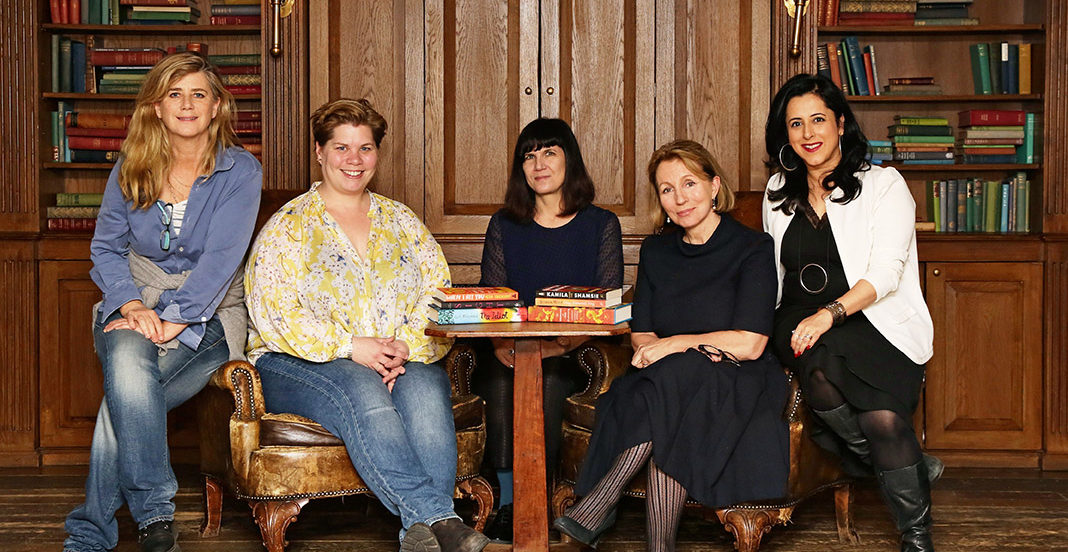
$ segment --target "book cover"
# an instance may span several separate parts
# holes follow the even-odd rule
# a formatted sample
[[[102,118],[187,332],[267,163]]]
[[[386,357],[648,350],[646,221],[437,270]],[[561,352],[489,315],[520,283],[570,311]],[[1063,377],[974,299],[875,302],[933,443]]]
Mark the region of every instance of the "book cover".
[[[1001,93],[1001,80],[1002,76],[1001,67],[1001,57],[1000,50],[1001,46],[999,42],[986,43],[989,55],[988,59],[988,63],[992,93],[997,94]]]
[[[1032,50],[1030,43],[1022,43],[1018,45],[1018,73],[1017,77],[1019,94],[1032,94],[1032,73],[1031,68],[1032,58],[1031,54]]]
[[[438,310],[481,308],[518,308],[524,306],[522,301],[518,300],[491,300],[487,301],[459,301],[447,302],[435,301],[430,304],[431,308]]]
[[[46,208],[46,218],[96,218],[99,212],[99,206],[51,206]]]
[[[103,193],[80,193],[62,192],[56,194],[56,206],[100,206],[103,198]]]
[[[1019,44],[1008,44],[1008,65],[1007,72],[1008,84],[1006,87],[1009,94],[1019,94],[1019,84],[1018,80],[1019,74]]]
[[[855,91],[856,95],[867,96],[872,94],[869,88],[868,88],[862,51],[856,36],[851,35],[846,37],[842,41],[845,47],[851,79],[851,83],[855,86]]]
[[[1009,88],[1010,84],[1010,78],[1009,73],[1010,65],[1009,61],[1010,53],[1009,43],[1004,41],[998,44],[999,52],[999,68],[1001,73],[1000,82],[1000,92],[1003,94],[1007,94],[1011,93]]]
[[[1002,110],[985,109],[981,110],[969,110],[958,112],[958,124],[961,127],[978,126],[1003,126],[1024,125],[1026,121],[1025,112],[1021,110]]]
[[[521,322],[527,320],[527,307],[517,308],[482,308],[433,310],[429,320],[438,324],[461,324],[484,323],[513,322]]]
[[[620,302],[622,295],[622,288],[609,288],[589,286],[557,285],[553,285],[538,290],[535,294],[535,298],[582,299],[599,299],[609,301]]]
[[[584,323],[589,324],[618,324],[631,319],[631,303],[604,308],[552,306],[532,306],[527,308],[527,320],[541,322]]]
[[[468,301],[509,300],[518,300],[518,294],[515,290],[505,287],[438,287],[431,297],[441,302]]]
[[[563,306],[586,307],[597,308],[612,307],[620,304],[621,299],[614,299],[610,300],[604,299],[578,299],[566,298],[544,297],[535,297],[535,306]]]
[[[973,87],[975,95],[989,95],[993,93],[993,88],[990,75],[988,46],[984,43],[972,44],[969,48],[971,59],[973,78]]]

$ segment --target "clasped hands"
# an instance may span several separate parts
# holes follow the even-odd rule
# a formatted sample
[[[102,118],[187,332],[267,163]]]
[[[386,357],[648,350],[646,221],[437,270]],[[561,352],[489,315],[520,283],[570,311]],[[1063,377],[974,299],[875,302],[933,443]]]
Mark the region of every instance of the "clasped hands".
[[[122,317],[112,321],[106,325],[103,331],[106,333],[118,329],[136,331],[154,343],[161,344],[170,341],[179,335],[188,325],[161,320],[155,311],[146,307],[140,300],[126,302],[119,310]]]
[[[352,340],[352,360],[377,372],[382,376],[383,383],[387,385],[387,389],[391,392],[399,376],[405,373],[404,365],[407,361],[410,351],[406,342],[393,337],[385,338],[356,336]]]

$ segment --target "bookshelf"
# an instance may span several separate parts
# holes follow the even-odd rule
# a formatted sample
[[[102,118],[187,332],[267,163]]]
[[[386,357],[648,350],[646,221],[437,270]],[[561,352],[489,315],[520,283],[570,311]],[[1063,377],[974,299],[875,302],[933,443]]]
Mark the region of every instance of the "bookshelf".
[[[62,24],[50,22],[49,3],[38,2],[37,17],[40,22],[38,41],[38,123],[41,130],[38,151],[38,187],[40,211],[40,230],[47,236],[54,232],[48,229],[45,208],[56,204],[56,193],[101,193],[114,163],[54,161],[53,156],[51,112],[58,110],[61,104],[66,109],[82,113],[131,113],[135,97],[133,93],[58,92],[52,76],[54,37],[62,37],[85,42],[88,48],[180,48],[192,42],[206,45],[208,55],[261,54],[262,25],[210,25],[212,1],[200,1],[201,13],[194,23],[171,25],[142,25]],[[235,94],[239,111],[262,111],[262,94]],[[59,231],[64,235],[71,235],[66,231]],[[82,232],[87,238],[91,232]]]

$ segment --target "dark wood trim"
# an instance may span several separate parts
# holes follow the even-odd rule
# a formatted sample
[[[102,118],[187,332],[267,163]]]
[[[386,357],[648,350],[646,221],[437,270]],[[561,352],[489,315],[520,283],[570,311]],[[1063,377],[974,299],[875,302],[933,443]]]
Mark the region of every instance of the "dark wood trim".
[[[40,226],[40,214],[37,167],[40,157],[39,149],[44,139],[38,133],[38,125],[49,116],[38,109],[37,100],[42,85],[37,57],[44,40],[37,30],[38,10],[42,9],[40,2],[33,2],[30,7],[15,8],[12,4],[5,7],[5,15],[0,22],[0,90],[0,102],[5,106],[0,112],[0,126],[4,131],[0,168],[3,183],[0,187],[0,231],[38,231]]]
[[[26,241],[1,241],[0,246],[0,303],[3,307],[0,311],[0,351],[4,351],[5,368],[0,371],[0,439],[5,455],[15,455],[12,459],[23,465],[29,463],[23,455],[34,452],[37,434],[37,372],[38,360],[36,351],[37,335],[37,280],[34,243]]]
[[[270,32],[263,32],[261,50],[263,78],[266,93],[262,97],[264,153],[263,157],[264,189],[302,190],[307,188],[310,171],[310,133],[308,121],[309,109],[309,86],[310,69],[308,61],[308,2],[294,2],[292,14],[281,22],[282,54],[276,59],[270,52]],[[263,20],[268,21],[269,3],[264,3]]]
[[[1062,233],[1068,232],[1068,183],[1064,179],[1068,172],[1068,127],[1065,123],[1068,119],[1068,66],[1065,62],[1064,45],[1068,43],[1068,4],[1058,1],[1046,0],[1047,35],[1045,41],[1045,79],[1043,175],[1043,230],[1047,232]]]

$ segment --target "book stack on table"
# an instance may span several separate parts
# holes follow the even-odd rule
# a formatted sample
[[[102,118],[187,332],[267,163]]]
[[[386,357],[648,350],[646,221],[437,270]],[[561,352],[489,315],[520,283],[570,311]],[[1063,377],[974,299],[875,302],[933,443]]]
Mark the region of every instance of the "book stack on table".
[[[905,164],[954,164],[954,158],[952,129],[945,117],[934,117],[899,115],[894,117],[894,124],[888,127],[888,134],[893,144],[893,160]]]
[[[527,311],[515,290],[505,287],[438,287],[433,296],[429,319],[438,324],[462,324],[504,322],[521,322],[527,320]]]
[[[622,289],[563,285],[545,287],[537,292],[535,298],[535,305],[527,308],[527,317],[528,321],[596,324],[617,324],[631,319],[631,303],[622,303]]]

